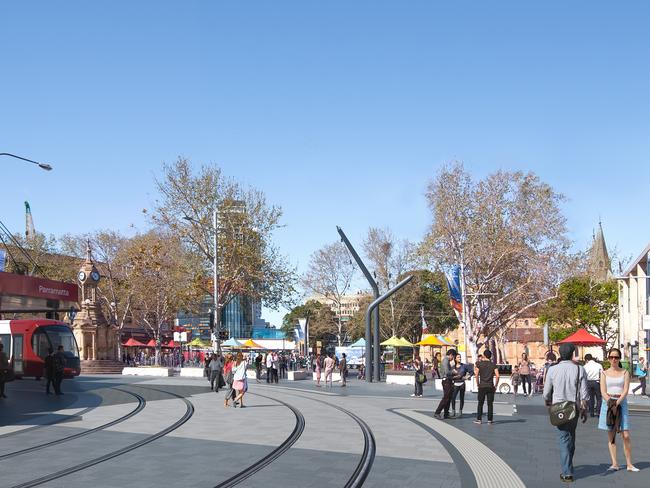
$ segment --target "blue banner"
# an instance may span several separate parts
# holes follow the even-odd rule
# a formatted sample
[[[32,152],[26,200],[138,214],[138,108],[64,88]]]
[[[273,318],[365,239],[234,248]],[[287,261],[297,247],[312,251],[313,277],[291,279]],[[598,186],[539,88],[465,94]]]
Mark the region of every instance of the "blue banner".
[[[450,299],[450,303],[453,308],[460,313],[462,313],[462,301],[463,303],[461,284],[460,269],[460,265],[454,265],[446,276],[449,289]]]
[[[6,251],[0,249],[0,272],[2,272],[5,270],[6,256]]]

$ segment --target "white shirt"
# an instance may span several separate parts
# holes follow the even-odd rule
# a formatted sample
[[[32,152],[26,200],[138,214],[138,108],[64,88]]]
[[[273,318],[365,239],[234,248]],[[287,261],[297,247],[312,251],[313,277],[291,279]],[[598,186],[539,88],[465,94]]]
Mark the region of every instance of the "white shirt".
[[[267,356],[266,363],[267,368],[271,368],[272,366],[273,361],[272,354],[268,354]]]
[[[589,360],[584,366],[584,368],[587,374],[587,380],[600,381],[600,376],[603,371],[602,365],[593,360]]]

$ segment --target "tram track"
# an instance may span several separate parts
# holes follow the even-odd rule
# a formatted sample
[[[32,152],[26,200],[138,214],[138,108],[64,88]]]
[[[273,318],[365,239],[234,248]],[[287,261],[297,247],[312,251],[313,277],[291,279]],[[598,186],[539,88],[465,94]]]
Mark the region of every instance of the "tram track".
[[[51,441],[10,453],[0,455],[0,461],[39,450],[92,434],[118,424],[127,420],[142,411],[146,405],[146,400],[141,396],[135,393],[119,388],[110,388],[128,394],[134,397],[138,400],[138,405],[128,413],[116,419],[91,429]]]
[[[376,453],[376,442],[372,431],[365,421],[352,412],[344,408],[326,401],[294,393],[295,396],[323,404],[336,409],[353,419],[363,433],[364,445],[360,460],[352,474],[343,486],[347,488],[360,488],[367,478],[372,468]],[[296,408],[281,400],[257,393],[248,393],[278,402],[291,409],[296,417],[296,425],[291,435],[279,446],[261,460],[225,481],[215,486],[214,488],[228,488],[234,486],[248,478],[270,464],[293,445],[301,435],[305,425],[304,417]],[[298,427],[300,431],[296,436]],[[299,428],[299,421],[302,425]]]
[[[229,488],[235,486],[240,483],[249,478],[273,462],[288,450],[300,437],[304,431],[305,423],[304,415],[295,407],[281,400],[257,393],[249,393],[249,394],[271,400],[277,402],[290,409],[296,418],[294,428],[290,435],[277,447],[261,459],[233,476],[215,486],[215,488]]]
[[[165,390],[137,385],[132,386],[146,390],[155,391],[170,395],[183,401],[186,406],[185,414],[178,420],[164,429],[156,433],[120,449],[108,453],[93,459],[87,461],[33,480],[12,486],[11,488],[29,488],[62,478],[69,475],[96,465],[110,460],[146,445],[164,436],[177,429],[187,422],[194,415],[194,407],[193,403],[182,396]]]

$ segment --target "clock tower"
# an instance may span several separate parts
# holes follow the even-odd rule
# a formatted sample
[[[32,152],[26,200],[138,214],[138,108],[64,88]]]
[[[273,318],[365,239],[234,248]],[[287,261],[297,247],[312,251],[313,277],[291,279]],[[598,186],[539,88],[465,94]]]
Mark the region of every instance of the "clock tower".
[[[101,277],[92,259],[90,241],[87,241],[86,259],[80,268],[77,277],[80,289],[80,310],[76,315],[73,322],[73,332],[80,348],[81,361],[113,360],[117,359],[117,334],[115,328],[109,324],[103,313],[97,290]]]

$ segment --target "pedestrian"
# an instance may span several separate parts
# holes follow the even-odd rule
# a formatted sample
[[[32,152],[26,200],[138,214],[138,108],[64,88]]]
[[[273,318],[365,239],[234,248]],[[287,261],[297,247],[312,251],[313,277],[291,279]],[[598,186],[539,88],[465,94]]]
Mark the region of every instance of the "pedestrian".
[[[316,375],[316,387],[320,387],[321,376],[321,372],[322,358],[320,354],[317,354],[316,357],[315,361],[314,368]]]
[[[258,353],[255,359],[256,383],[260,383],[262,368],[263,357],[261,353]]]
[[[341,378],[341,383],[342,381],[341,387],[346,387],[347,377],[347,364],[346,353],[342,353],[342,358],[339,362],[339,365],[338,365]]]
[[[334,359],[333,359],[331,354],[328,354],[324,361],[325,371],[325,382],[326,388],[328,383],[328,377],[329,379],[330,388],[332,385],[332,374],[334,369],[335,363]]]
[[[532,396],[532,387],[530,366],[530,362],[528,358],[528,354],[524,353],[523,352],[521,361],[519,363],[519,368],[522,385],[523,392],[524,396]],[[528,391],[526,387],[526,386],[528,386]]]
[[[439,379],[440,375],[439,370],[441,362],[441,353],[437,352],[434,357],[432,365],[432,380]]]
[[[598,427],[599,429],[608,431],[608,446],[612,464],[607,471],[612,472],[620,469],[617,459],[617,450],[615,442],[617,432],[622,434],[623,440],[623,445],[627,471],[636,472],[640,471],[632,463],[629,414],[627,396],[629,391],[630,377],[628,371],[622,368],[620,363],[622,355],[620,349],[614,348],[609,351],[610,368],[601,373],[601,385],[602,402]]]
[[[279,358],[279,365],[280,377],[284,379],[287,377],[287,361],[286,357],[283,353]]]
[[[272,382],[278,383],[279,382],[278,378],[279,362],[279,358],[277,352],[274,351],[272,354]]]
[[[426,381],[426,376],[424,376],[423,364],[419,356],[415,356],[413,363],[413,367],[415,371],[414,377],[414,381],[415,389],[413,394],[411,394],[411,397],[422,397],[423,393],[423,387],[422,376]]]
[[[445,357],[442,361],[439,370],[439,374],[442,379],[443,396],[438,405],[434,413],[434,417],[438,419],[449,419],[449,410],[451,402],[451,398],[453,391],[453,380],[452,382],[454,362],[456,355],[456,350],[452,349],[448,349]],[[444,416],[440,414],[444,412]]]
[[[576,416],[561,425],[557,425],[561,467],[562,471],[560,477],[561,481],[569,483],[574,481],[574,471],[573,460],[576,442],[576,430],[579,416],[584,424],[587,419],[586,405],[588,397],[587,376],[583,367],[577,364],[576,347],[570,343],[566,343],[559,346],[560,361],[549,368],[546,374],[543,393],[546,405],[550,406],[567,402],[575,402]]]
[[[514,370],[511,376],[511,383],[513,387],[514,396],[515,400],[516,400],[518,392],[518,388],[521,382],[521,377],[519,371],[519,366],[515,364],[514,369]]]
[[[272,381],[272,353],[268,353],[267,352],[265,361],[266,369],[266,382],[269,383]]]
[[[238,351],[235,361],[233,372],[233,389],[237,391],[237,396],[235,397],[233,406],[236,407],[238,403],[240,408],[244,408],[243,398],[248,388],[246,372],[247,364],[243,357],[242,353]]]
[[[221,356],[214,353],[211,358],[209,363],[210,373],[210,380],[211,390],[218,392],[220,387],[222,387],[224,382],[222,378],[223,370],[223,360]]]
[[[231,353],[227,353],[224,365],[223,372],[226,385],[227,392],[225,398],[224,407],[228,407],[231,399],[233,400],[233,405],[236,396],[235,391],[233,387],[233,365],[234,367],[233,357]]]
[[[208,382],[211,382],[211,371],[210,364],[214,356],[214,354],[208,356],[205,360],[204,365],[204,375],[207,379]]]
[[[462,414],[464,405],[466,386],[465,382],[471,375],[469,368],[466,364],[462,363],[462,358],[460,354],[457,354],[455,358],[455,363],[454,374],[452,378],[453,382],[453,390],[451,403],[452,407],[452,417],[456,418],[456,400],[459,396],[459,413],[458,417],[462,418]]]
[[[492,353],[490,350],[485,350],[483,354],[483,359],[475,365],[474,375],[476,375],[478,387],[478,396],[477,417],[474,423],[478,424],[482,424],[483,406],[487,398],[487,416],[488,424],[493,424],[493,407],[494,397],[499,380],[500,375],[497,366],[491,361]]]
[[[7,398],[5,391],[5,381],[7,372],[9,369],[9,362],[6,354],[4,351],[4,344],[0,341],[0,398]]]
[[[55,371],[55,361],[53,348],[49,346],[48,351],[48,355],[44,359],[44,375],[46,382],[46,395],[50,395],[50,384],[54,389]]]
[[[584,366],[587,376],[587,383],[589,399],[588,400],[588,409],[589,413],[592,418],[600,414],[602,400],[601,399],[601,391],[600,380],[603,369],[601,365],[595,360],[591,354],[586,354],[584,358],[586,362]]]
[[[632,390],[634,395],[640,387],[642,396],[646,396],[646,385],[647,367],[645,363],[645,360],[642,356],[637,364],[635,373],[639,379],[639,385]]]
[[[66,361],[63,345],[59,345],[57,349],[57,353],[55,354],[54,361],[55,376],[54,377],[54,389],[56,395],[63,395],[63,392],[61,390],[61,385],[63,380]]]

